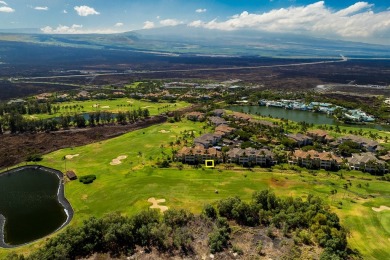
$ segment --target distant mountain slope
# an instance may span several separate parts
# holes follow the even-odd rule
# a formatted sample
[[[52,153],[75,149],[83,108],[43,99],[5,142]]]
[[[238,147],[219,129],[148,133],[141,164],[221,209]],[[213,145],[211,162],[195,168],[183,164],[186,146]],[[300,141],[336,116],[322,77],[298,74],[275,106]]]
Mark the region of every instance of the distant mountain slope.
[[[77,34],[72,35],[46,34],[36,33],[32,34],[0,32],[0,40],[7,41],[26,42],[61,46],[106,49],[150,51],[157,52],[166,52],[184,55],[217,55],[242,56],[287,57],[301,57],[314,58],[335,57],[341,54],[350,58],[390,58],[389,46],[323,39],[292,34],[286,34],[263,32],[246,30],[242,31],[225,31],[194,28],[183,25],[172,27],[167,27],[145,30],[134,31],[117,34],[89,34],[85,35]]]

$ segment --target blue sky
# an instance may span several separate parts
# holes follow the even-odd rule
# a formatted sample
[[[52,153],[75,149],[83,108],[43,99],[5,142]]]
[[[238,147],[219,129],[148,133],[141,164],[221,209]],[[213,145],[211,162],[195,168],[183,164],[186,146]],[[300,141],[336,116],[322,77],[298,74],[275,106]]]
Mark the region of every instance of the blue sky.
[[[111,33],[168,26],[183,25],[208,29],[227,30],[240,30],[249,29],[257,31],[285,32],[310,35],[320,37],[386,44],[390,45],[390,0],[369,0],[365,1],[349,0],[326,0],[322,1],[310,0],[194,0],[42,0],[0,0],[0,29],[25,28],[39,28],[45,33]]]

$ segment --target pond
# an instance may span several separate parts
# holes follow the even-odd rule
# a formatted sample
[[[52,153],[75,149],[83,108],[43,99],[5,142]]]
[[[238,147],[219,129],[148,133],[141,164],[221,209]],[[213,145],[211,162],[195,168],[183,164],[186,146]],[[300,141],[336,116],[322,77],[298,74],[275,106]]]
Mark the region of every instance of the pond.
[[[361,125],[353,125],[343,124],[339,122],[334,118],[324,113],[317,113],[309,111],[295,110],[286,109],[277,107],[257,106],[232,106],[228,107],[228,109],[239,112],[243,112],[251,114],[256,114],[264,116],[270,116],[276,118],[282,118],[297,122],[305,121],[306,123],[319,125],[320,124],[337,125],[352,126],[364,128],[372,128],[380,130],[388,131],[390,130],[390,126],[385,126],[373,124]]]
[[[69,203],[64,196],[64,189],[62,181],[63,174],[56,170],[40,166],[25,166],[5,172],[0,174],[0,247],[13,247],[25,244],[41,238],[54,232],[69,223],[73,215],[73,211]]]

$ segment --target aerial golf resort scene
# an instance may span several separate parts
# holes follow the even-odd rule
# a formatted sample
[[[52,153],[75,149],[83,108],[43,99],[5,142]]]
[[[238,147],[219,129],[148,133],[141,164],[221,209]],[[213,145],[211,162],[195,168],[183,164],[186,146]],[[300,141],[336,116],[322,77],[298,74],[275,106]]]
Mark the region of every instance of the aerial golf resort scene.
[[[386,1],[372,0],[367,2],[349,1],[282,0],[260,1],[200,1],[166,0],[69,1],[59,0],[28,3],[21,1],[0,1],[0,260],[11,260],[171,260],[233,260],[246,259],[283,260],[385,260],[390,258],[390,6]]]

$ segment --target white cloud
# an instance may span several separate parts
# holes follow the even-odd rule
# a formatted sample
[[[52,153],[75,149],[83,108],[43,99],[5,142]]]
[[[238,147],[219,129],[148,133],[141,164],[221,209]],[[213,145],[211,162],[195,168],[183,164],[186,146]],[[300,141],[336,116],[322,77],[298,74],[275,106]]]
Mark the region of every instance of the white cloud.
[[[55,28],[48,26],[41,28],[42,33],[53,34],[109,34],[122,32],[117,30],[113,30],[112,28],[90,29],[84,29],[83,25],[74,24],[71,26],[59,25],[59,26]]]
[[[345,16],[347,16],[358,12],[371,7],[373,6],[373,4],[369,4],[366,2],[358,2],[348,7],[337,12],[336,15]]]
[[[43,33],[54,34],[65,34],[74,33],[78,33],[79,31],[83,26],[81,25],[73,24],[73,25],[69,27],[69,26],[60,25],[56,28],[53,28],[49,26],[47,26],[43,28],[41,28],[41,30]]]
[[[154,22],[150,21],[145,21],[144,24],[143,29],[151,29],[155,27],[155,26]]]
[[[166,20],[161,20],[160,23],[161,25],[166,26],[174,26],[184,23],[175,19],[164,19]]]
[[[7,6],[4,6],[0,7],[0,12],[11,13],[16,11],[12,8]]]
[[[85,6],[75,6],[74,9],[78,14],[78,15],[83,16],[93,15],[97,15],[101,14],[94,9],[94,8],[87,6],[83,5]]]
[[[114,25],[116,27],[120,27],[124,25],[122,22],[119,22]]]
[[[68,13],[67,10],[63,10],[63,13],[66,14]]]
[[[188,24],[188,26],[193,27],[201,27],[205,24],[200,20],[195,20],[197,21],[194,21]]]
[[[8,4],[4,1],[0,1],[0,4],[5,5],[7,6]]]
[[[40,7],[42,6],[38,6],[33,8],[36,10],[43,11],[47,11],[50,9],[46,6]]]
[[[364,2],[358,2],[344,9],[336,11],[330,8],[326,7],[324,1],[320,1],[315,3],[304,6],[292,6],[288,8],[275,9],[265,13],[259,14],[253,14],[245,11],[240,14],[236,14],[226,21],[219,21],[216,19],[206,22],[200,20],[189,23],[188,26],[197,27],[202,27],[210,29],[229,30],[234,30],[246,28],[274,32],[283,32],[307,34],[324,37],[342,38],[369,42],[375,37],[379,37],[390,40],[390,11],[387,10],[376,13],[369,9],[374,5]]]
[[[200,9],[196,9],[195,12],[199,13],[203,13],[207,11],[207,9],[203,9],[199,8]]]

